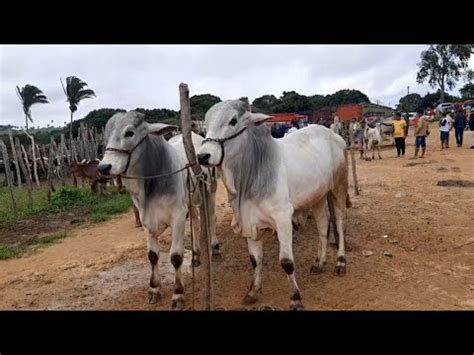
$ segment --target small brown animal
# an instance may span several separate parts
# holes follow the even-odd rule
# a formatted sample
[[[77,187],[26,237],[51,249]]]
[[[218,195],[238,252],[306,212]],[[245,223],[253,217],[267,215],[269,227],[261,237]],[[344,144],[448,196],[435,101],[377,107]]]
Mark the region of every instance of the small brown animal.
[[[81,179],[83,184],[85,180],[89,184],[91,188],[94,193],[102,193],[104,188],[105,191],[106,183],[112,179],[104,177],[99,173],[98,166],[100,161],[96,159],[97,160],[90,161],[84,160],[79,163],[73,163],[70,169],[71,174],[77,178]]]

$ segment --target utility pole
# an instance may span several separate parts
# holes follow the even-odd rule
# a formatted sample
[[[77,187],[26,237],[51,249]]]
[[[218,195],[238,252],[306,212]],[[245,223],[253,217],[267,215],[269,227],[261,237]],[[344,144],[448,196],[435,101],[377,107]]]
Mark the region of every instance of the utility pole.
[[[409,95],[409,88],[411,87],[407,86],[407,95]]]

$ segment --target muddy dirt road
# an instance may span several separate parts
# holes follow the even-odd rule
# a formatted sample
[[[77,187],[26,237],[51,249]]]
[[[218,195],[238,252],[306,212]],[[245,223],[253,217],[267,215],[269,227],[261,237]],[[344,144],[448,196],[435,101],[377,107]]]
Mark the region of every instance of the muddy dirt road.
[[[296,233],[294,247],[297,277],[306,309],[364,309],[368,310],[435,309],[474,309],[474,187],[437,187],[439,180],[474,180],[474,151],[465,147],[457,149],[451,136],[451,148],[447,151],[439,152],[438,131],[433,127],[426,159],[410,160],[406,157],[397,159],[394,149],[386,149],[382,152],[383,160],[367,162],[356,159],[362,195],[354,197],[352,185],[350,189],[353,206],[347,213],[348,266],[346,277],[336,277],[333,273],[336,262],[335,248],[329,248],[328,262],[325,272],[319,275],[308,274],[316,256],[318,243],[313,219],[309,220],[303,230]],[[169,233],[161,237],[160,271],[163,281],[163,298],[159,304],[149,305],[147,301],[147,288],[150,269],[146,255],[146,242],[142,230],[134,228],[133,213],[129,212],[106,223],[79,227],[71,232],[71,236],[54,245],[18,259],[0,261],[0,309],[139,309],[146,310],[169,309],[172,286],[172,268],[168,261]],[[218,197],[218,233],[224,258],[214,264],[214,277],[215,305],[229,309],[241,309],[241,301],[251,282],[251,265],[248,257],[246,240],[233,235],[230,227],[231,213],[223,186],[219,184]],[[289,289],[285,275],[278,262],[278,243],[272,236],[265,236],[264,245],[263,293],[257,306],[270,305],[286,309],[289,305]],[[186,301],[190,305],[189,251],[185,263]],[[413,155],[413,137],[408,142],[407,155]],[[371,251],[372,255],[366,257],[362,251]],[[392,256],[385,256],[383,252],[389,252]]]

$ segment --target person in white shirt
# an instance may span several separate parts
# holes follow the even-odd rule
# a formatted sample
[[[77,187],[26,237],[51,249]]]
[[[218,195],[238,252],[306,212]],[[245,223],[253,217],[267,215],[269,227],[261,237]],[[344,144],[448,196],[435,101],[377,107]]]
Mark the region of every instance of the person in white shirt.
[[[293,121],[292,123],[292,127],[285,133],[285,137],[286,136],[292,133],[297,131],[299,128],[299,127],[296,121]]]
[[[441,150],[449,148],[449,133],[453,125],[453,120],[451,116],[449,114],[443,113],[441,119],[439,123],[440,127]]]

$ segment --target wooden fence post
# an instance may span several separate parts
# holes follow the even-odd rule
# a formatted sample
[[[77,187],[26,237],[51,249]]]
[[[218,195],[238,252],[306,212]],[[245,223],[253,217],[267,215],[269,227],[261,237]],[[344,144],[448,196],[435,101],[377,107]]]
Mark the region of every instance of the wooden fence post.
[[[17,180],[17,184],[18,188],[21,188],[21,176],[20,169],[18,161],[17,153],[13,139],[13,136],[11,130],[9,132],[9,138],[12,151],[13,162],[14,162],[16,172]]]
[[[5,168],[7,183],[10,191],[12,202],[13,209],[16,215],[16,213],[17,208],[16,203],[13,191],[13,174],[10,169],[10,162],[8,154],[7,148],[4,142],[0,139],[0,149],[2,152],[3,160]]]
[[[18,141],[17,146],[17,154],[19,158],[19,164],[25,178],[27,186],[29,201],[29,206],[31,209],[33,205],[32,192],[32,181],[31,176],[28,170],[20,151],[20,145],[23,150],[24,151],[24,147]],[[24,152],[25,156],[26,156],[26,152]]]
[[[357,177],[356,168],[356,164],[354,154],[354,144],[355,146],[354,137],[354,132],[353,127],[353,123],[351,127],[351,124],[349,128],[350,140],[350,154],[351,158],[352,172],[354,185],[355,195],[359,195],[359,190]]]
[[[209,215],[209,210],[207,209],[208,193],[206,182],[199,178],[198,185],[201,199],[200,210],[200,237],[201,252],[200,259],[201,263],[200,270],[202,284],[204,285],[202,299],[205,309],[212,310],[212,280],[211,257],[211,242],[209,236],[210,231],[208,229],[209,219],[214,217]],[[199,176],[202,172],[202,168],[196,162],[196,154],[192,143],[191,126],[191,113],[189,95],[189,89],[187,85],[182,83],[179,85],[182,131],[183,137],[183,141],[187,158],[195,176]]]

